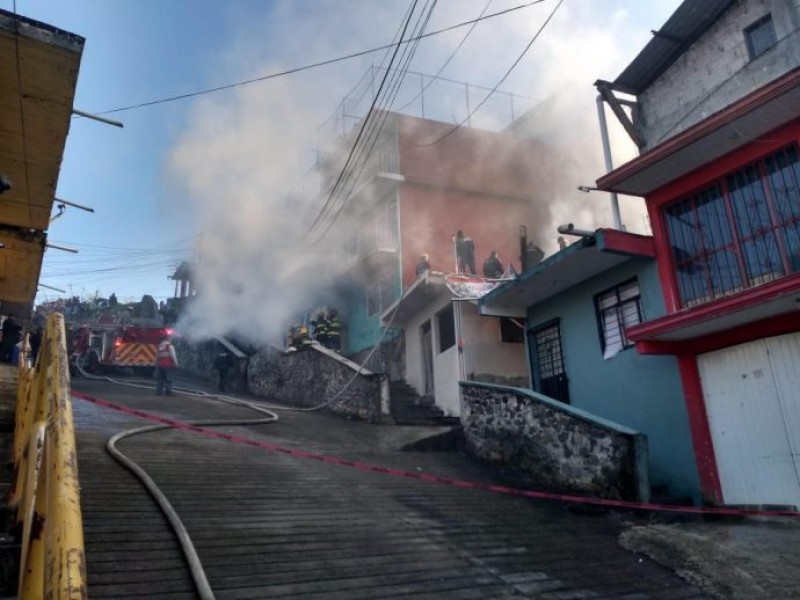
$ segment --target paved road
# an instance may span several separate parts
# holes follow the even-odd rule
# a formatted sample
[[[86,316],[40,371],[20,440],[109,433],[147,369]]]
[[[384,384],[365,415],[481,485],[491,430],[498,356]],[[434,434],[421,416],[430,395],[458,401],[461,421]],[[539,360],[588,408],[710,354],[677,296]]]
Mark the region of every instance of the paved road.
[[[179,512],[195,544],[217,598],[382,598],[412,596],[416,598],[547,598],[556,599],[615,598],[698,598],[701,593],[667,570],[618,546],[619,523],[606,515],[580,515],[547,503],[371,473],[268,451],[184,431],[167,430],[125,439],[119,447],[148,471]],[[90,598],[195,598],[186,564],[164,518],[137,480],[105,455],[104,440],[120,430],[147,424],[136,418],[75,399]],[[492,481],[492,471],[456,452],[399,452],[400,440],[418,433],[407,428],[369,425],[315,413],[283,413],[278,424],[220,429],[262,441],[393,467],[473,480]],[[156,397],[149,392],[78,379],[73,383],[75,390],[136,408],[181,419],[240,418],[254,415],[248,410],[207,400]]]

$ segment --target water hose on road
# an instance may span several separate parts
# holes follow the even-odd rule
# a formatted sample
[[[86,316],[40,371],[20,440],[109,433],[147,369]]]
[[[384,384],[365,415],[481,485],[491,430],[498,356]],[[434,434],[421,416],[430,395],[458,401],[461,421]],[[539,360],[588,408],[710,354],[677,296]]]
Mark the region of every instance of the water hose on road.
[[[196,550],[187,530],[177,512],[155,482],[141,466],[121,452],[117,447],[117,443],[126,438],[141,434],[173,428],[169,425],[150,425],[122,431],[111,437],[106,444],[106,450],[114,459],[138,478],[155,501],[166,518],[173,530],[189,567],[190,573],[199,597],[203,600],[211,600],[215,598]],[[270,424],[278,421],[278,415],[268,409],[246,401],[226,396],[218,396],[204,392],[185,390],[174,388],[175,392],[180,395],[205,398],[245,407],[265,415],[258,419],[211,420],[189,422],[190,425],[209,427],[226,426]],[[76,367],[84,377],[140,389],[152,389],[152,386],[116,380],[110,377],[92,375],[85,372],[76,361]]]

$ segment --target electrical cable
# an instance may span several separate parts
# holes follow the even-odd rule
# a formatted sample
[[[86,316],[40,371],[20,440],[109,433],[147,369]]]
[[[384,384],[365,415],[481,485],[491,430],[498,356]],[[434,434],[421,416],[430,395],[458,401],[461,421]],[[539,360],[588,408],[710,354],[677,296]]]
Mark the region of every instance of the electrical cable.
[[[418,147],[429,147],[447,138],[469,121],[472,116],[483,106],[509,76],[529,50],[552,19],[562,4],[564,0],[559,0],[553,10],[528,43],[522,52],[512,64],[506,72],[492,89],[474,109],[458,124],[441,136],[429,142],[420,144],[414,144]]]
[[[368,142],[369,148],[361,153],[363,159],[355,175],[351,179],[352,183],[349,188],[347,194],[341,202],[336,212],[325,228],[312,243],[312,245],[318,244],[330,230],[344,209],[355,188],[382,131],[390,111],[384,109],[388,106],[390,110],[396,98],[403,80],[416,52],[419,42],[416,42],[413,46],[407,47],[408,53],[404,52],[402,60],[406,60],[395,78],[391,92],[391,98],[382,108],[378,119],[380,123],[377,127],[373,127],[373,135],[367,135],[372,139]],[[424,31],[436,6],[437,1],[428,4],[428,10],[424,22],[421,16],[417,23],[420,33]],[[371,116],[369,112],[365,121]],[[419,34],[415,38],[420,39]]]
[[[309,228],[308,232],[311,232],[324,216],[332,202],[337,191],[354,156],[359,143],[365,131],[383,90],[390,73],[390,69],[402,44],[403,39],[416,7],[418,0],[413,0],[404,20],[399,38],[394,47],[387,71],[381,81],[377,92],[372,102],[366,118],[363,121],[345,162],[322,208]]]
[[[100,115],[116,113],[141,108],[167,103],[213,93],[268,80],[343,61],[392,48],[394,43],[385,45],[297,67],[255,78],[240,81],[233,83],[182,94],[130,105],[94,113]],[[476,22],[490,19],[514,12],[538,4],[544,0],[536,0],[496,12],[477,19],[462,22],[406,40],[406,44],[461,28],[472,24]]]

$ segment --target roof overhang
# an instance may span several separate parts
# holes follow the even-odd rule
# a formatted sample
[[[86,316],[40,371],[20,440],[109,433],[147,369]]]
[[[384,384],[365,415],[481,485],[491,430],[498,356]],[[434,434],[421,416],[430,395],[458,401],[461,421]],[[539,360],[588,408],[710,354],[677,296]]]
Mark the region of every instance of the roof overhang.
[[[35,295],[44,252],[44,232],[48,229],[73,106],[73,102],[84,42],[83,38],[42,23],[0,10],[0,145],[0,173],[11,181],[11,189],[0,194],[0,241],[7,246],[0,250],[0,313],[28,318]]]
[[[607,174],[597,180],[597,189],[635,196],[647,196],[672,181],[693,171],[702,166],[739,148],[787,123],[800,117],[800,68],[796,68],[782,77],[740,99],[729,106]]]
[[[402,296],[381,315],[381,322],[383,326],[404,327],[415,316],[433,302],[440,300],[451,295],[450,291],[446,284],[445,274],[430,271],[426,271],[415,280],[405,291]]]
[[[800,305],[800,274],[795,274],[769,283],[754,289],[696,307],[667,315],[626,329],[626,337],[635,342],[683,342],[719,333],[788,313],[796,313]]]
[[[686,50],[696,40],[733,4],[733,0],[704,0],[700,2],[693,0],[684,0],[659,30],[653,32],[653,37],[631,63],[613,83],[615,89],[627,93],[638,94],[648,87],[666,71]]]
[[[655,249],[652,237],[632,234],[610,229],[598,229],[592,237],[584,237],[523,273],[517,280],[503,285],[485,296],[479,301],[480,313],[486,315],[496,315],[523,316],[528,308],[551,298],[589,279],[638,257],[655,258]]]

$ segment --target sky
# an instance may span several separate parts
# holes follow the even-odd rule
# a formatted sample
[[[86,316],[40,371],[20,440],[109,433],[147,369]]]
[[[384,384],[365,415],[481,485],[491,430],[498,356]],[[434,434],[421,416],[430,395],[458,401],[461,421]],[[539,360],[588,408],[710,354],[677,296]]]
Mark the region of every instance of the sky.
[[[200,256],[207,265],[208,296],[223,304],[232,288],[241,298],[241,311],[259,312],[265,290],[298,271],[311,273],[325,263],[325,251],[307,254],[298,245],[308,218],[320,208],[321,198],[299,195],[287,206],[287,193],[309,187],[308,169],[313,165],[318,144],[330,140],[331,122],[320,128],[371,66],[386,64],[386,50],[325,66],[209,94],[105,114],[124,123],[123,129],[77,117],[72,119],[56,196],[96,209],[92,214],[70,207],[50,226],[49,241],[80,250],[75,254],[47,249],[40,282],[75,295],[137,299],[146,292],[161,300],[173,295],[174,283],[168,278],[179,261]],[[391,43],[412,0],[146,0],[16,0],[17,12],[86,38],[74,105],[85,112],[99,113],[254,78]],[[536,133],[544,140],[556,140],[574,158],[563,190],[551,207],[552,222],[575,221],[576,227],[591,228],[611,225],[607,199],[601,194],[580,194],[576,185],[593,183],[603,170],[593,81],[615,78],[679,5],[679,0],[565,0],[499,89],[516,94],[515,117],[526,107],[550,107]],[[434,75],[458,47],[440,76],[472,84],[470,104],[472,108],[496,85],[558,4],[558,0],[545,1],[478,24],[459,48],[468,27],[422,40],[408,70]],[[522,4],[524,0],[438,0],[427,25],[429,31]],[[436,83],[424,91],[427,115],[457,123],[467,115],[462,86]],[[511,119],[508,96],[495,96],[471,118],[473,127],[505,127]],[[644,231],[641,200],[622,198],[623,216],[630,231]],[[635,154],[609,111],[617,165]],[[421,81],[407,74],[394,108],[412,98]],[[351,113],[364,108],[372,90],[366,85],[351,96]],[[38,302],[65,295],[40,286]],[[0,8],[14,10],[12,0],[0,0]],[[417,12],[431,3],[418,1]],[[418,100],[406,110],[418,110]]]

